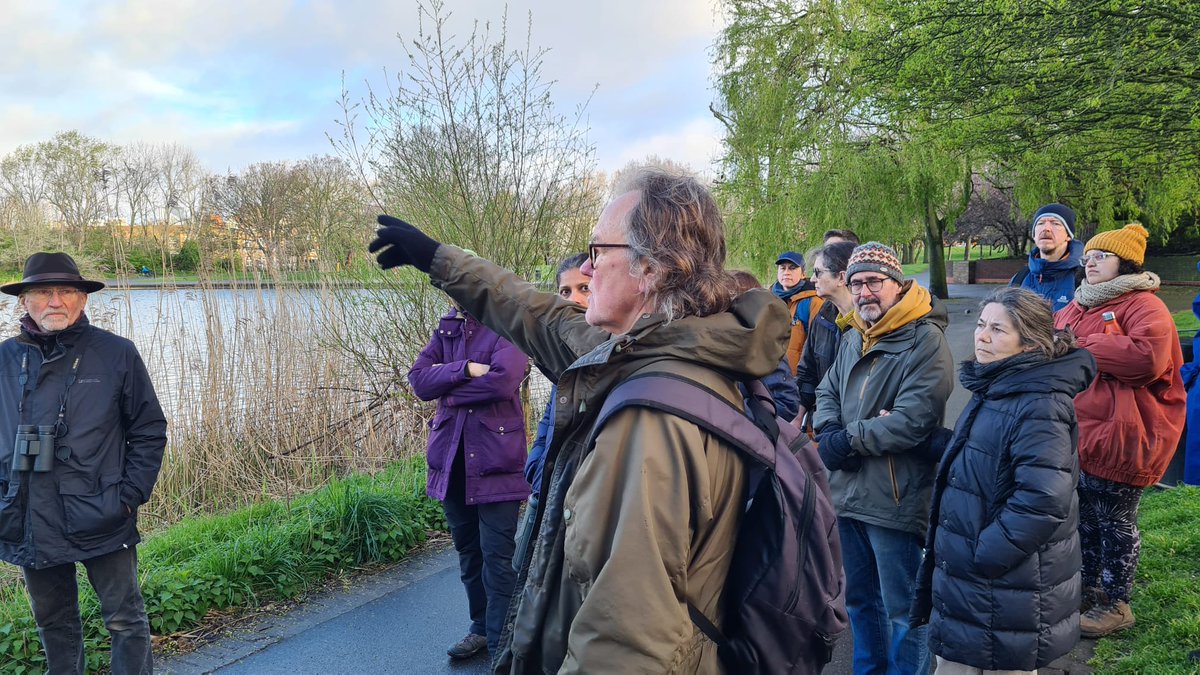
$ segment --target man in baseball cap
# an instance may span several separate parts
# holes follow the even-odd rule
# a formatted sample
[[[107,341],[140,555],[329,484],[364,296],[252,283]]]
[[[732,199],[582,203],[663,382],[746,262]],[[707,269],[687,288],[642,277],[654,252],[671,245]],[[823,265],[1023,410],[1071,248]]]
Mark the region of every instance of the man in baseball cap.
[[[779,255],[776,261],[777,273],[777,281],[771,288],[772,292],[787,304],[792,327],[786,352],[786,356],[791,373],[794,377],[806,341],[809,327],[815,316],[819,313],[823,300],[817,296],[815,286],[806,279],[804,255],[794,251],[788,251]]]

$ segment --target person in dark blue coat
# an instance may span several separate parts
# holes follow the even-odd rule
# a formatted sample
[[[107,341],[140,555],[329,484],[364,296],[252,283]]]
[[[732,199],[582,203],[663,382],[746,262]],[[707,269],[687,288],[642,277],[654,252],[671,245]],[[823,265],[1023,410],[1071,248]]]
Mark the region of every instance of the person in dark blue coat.
[[[1080,638],[1081,556],[1078,532],[1078,435],[1073,397],[1090,385],[1098,369],[1089,351],[1076,348],[1071,333],[1055,330],[1049,302],[1031,292],[1010,287],[995,291],[983,301],[975,335],[975,358],[962,363],[960,381],[974,394],[958,422],[939,465],[923,564],[918,577],[912,617],[913,625],[929,624],[930,649],[937,657],[938,673],[977,673],[981,670],[1032,672],[1071,650]]]
[[[1024,288],[1038,294],[1051,302],[1053,311],[1057,312],[1072,301],[1075,289],[1081,284],[1083,276],[1082,260],[1083,244],[1074,238],[1075,212],[1065,205],[1054,203],[1041,207],[1034,215],[1030,235],[1035,245],[1029,254],[1028,265],[1017,273],[1010,282],[1011,286]]]
[[[1200,359],[1197,355],[1196,344],[1194,340],[1192,361],[1181,368],[1181,372],[1187,392],[1187,408],[1184,482],[1190,485],[1200,485]],[[1194,315],[1200,319],[1200,294],[1193,301],[1192,310]],[[1196,265],[1200,269],[1200,262]]]

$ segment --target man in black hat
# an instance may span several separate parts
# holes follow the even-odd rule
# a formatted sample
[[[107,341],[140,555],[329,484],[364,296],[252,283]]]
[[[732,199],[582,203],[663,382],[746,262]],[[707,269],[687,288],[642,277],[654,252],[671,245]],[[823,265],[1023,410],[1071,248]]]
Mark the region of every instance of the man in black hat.
[[[157,478],[166,442],[166,422],[145,366],[133,342],[91,325],[84,312],[88,294],[104,287],[103,283],[82,277],[73,259],[65,253],[34,253],[26,262],[22,281],[0,286],[0,292],[16,296],[26,313],[20,318],[21,333],[0,343],[0,438],[13,444],[6,448],[0,440],[0,559],[21,567],[50,673],[84,673],[84,656],[75,562],[83,562],[100,603],[105,624],[112,637],[111,664],[114,674],[152,672],[149,625],[137,577],[137,509],[148,499]]]

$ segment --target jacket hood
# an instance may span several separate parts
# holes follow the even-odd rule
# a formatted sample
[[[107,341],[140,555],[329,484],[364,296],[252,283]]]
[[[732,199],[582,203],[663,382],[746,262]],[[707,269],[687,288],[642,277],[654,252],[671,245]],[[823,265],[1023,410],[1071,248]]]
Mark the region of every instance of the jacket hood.
[[[727,311],[703,317],[690,316],[668,322],[659,314],[642,317],[626,335],[613,340],[632,339],[637,345],[631,347],[642,358],[669,358],[692,362],[725,372],[737,379],[759,379],[773,372],[784,355],[790,334],[790,322],[786,305],[782,303],[769,291],[755,288],[738,296]]]
[[[1035,245],[1029,254],[1029,271],[1031,275],[1057,274],[1066,271],[1073,273],[1077,269],[1084,250],[1084,243],[1078,240],[1073,239],[1068,242],[1068,248],[1066,256],[1058,261],[1048,262],[1040,256],[1040,252]]]
[[[913,280],[905,281],[903,294],[897,304],[891,308],[872,326],[868,327],[856,310],[850,315],[851,325],[863,335],[863,353],[867,352],[883,336],[896,331],[911,323],[922,320],[935,324],[944,332],[948,324],[948,314],[945,306],[926,289]]]
[[[988,398],[997,398],[1024,393],[1062,393],[1072,398],[1089,387],[1094,380],[1097,370],[1095,359],[1086,349],[1076,348],[1058,358],[1030,365],[997,371],[993,380],[981,393]],[[972,361],[963,364],[963,370],[976,367],[976,363]]]

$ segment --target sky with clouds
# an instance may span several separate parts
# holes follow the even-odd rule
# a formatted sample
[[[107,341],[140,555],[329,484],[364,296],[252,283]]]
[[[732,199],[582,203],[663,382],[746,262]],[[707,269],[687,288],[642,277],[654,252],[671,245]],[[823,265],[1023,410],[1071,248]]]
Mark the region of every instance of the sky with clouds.
[[[333,151],[325,134],[336,134],[343,74],[352,98],[366,94],[366,82],[383,83],[383,68],[395,72],[406,64],[398,34],[409,39],[417,35],[417,0],[381,3],[363,0],[0,0],[0,147],[0,157],[20,145],[40,142],[70,128],[109,142],[177,142],[192,148],[210,171],[236,170],[256,161],[292,160]],[[532,44],[549,49],[542,66],[560,110],[566,114],[590,97],[586,115],[600,170],[613,171],[629,161],[657,154],[708,173],[720,150],[721,129],[707,108],[712,100],[711,49],[721,21],[712,0],[611,0],[587,3],[558,0],[510,0],[508,4],[509,40],[523,43],[528,20],[532,20]],[[505,6],[494,0],[446,0],[452,32],[469,35],[474,21],[499,23]]]

